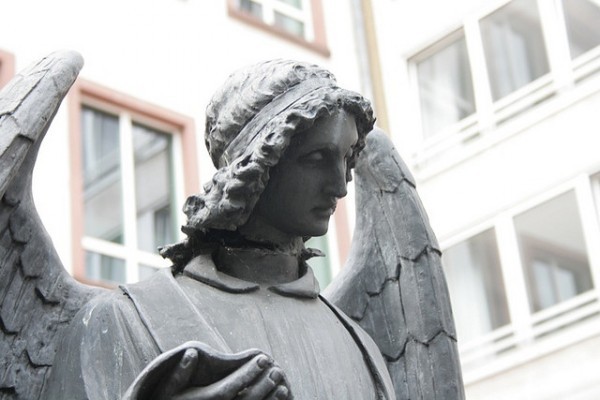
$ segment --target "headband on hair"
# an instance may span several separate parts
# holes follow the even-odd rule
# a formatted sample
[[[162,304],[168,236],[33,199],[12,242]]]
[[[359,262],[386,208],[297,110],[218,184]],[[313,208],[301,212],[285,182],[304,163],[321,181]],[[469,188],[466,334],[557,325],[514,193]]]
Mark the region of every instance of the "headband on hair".
[[[225,149],[219,159],[218,168],[222,168],[228,165],[245,151],[264,128],[272,119],[291,107],[307,95],[316,90],[327,87],[335,87],[335,82],[329,79],[319,78],[313,78],[301,82],[273,99],[271,102],[266,105],[251,119]]]

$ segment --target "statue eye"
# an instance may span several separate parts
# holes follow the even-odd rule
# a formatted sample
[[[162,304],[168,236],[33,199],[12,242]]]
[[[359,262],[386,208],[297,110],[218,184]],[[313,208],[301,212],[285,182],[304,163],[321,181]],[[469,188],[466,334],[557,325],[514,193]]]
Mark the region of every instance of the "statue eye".
[[[309,163],[318,163],[323,161],[326,160],[327,156],[326,152],[322,150],[317,150],[309,153],[301,157],[301,161]]]

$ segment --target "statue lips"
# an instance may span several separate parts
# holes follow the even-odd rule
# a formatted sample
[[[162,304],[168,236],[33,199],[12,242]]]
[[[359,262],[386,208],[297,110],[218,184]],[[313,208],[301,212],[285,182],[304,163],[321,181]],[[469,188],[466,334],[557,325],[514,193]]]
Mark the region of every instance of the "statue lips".
[[[321,218],[329,218],[335,211],[337,201],[336,203],[335,201],[328,204],[318,206],[313,208],[313,212],[318,216]]]

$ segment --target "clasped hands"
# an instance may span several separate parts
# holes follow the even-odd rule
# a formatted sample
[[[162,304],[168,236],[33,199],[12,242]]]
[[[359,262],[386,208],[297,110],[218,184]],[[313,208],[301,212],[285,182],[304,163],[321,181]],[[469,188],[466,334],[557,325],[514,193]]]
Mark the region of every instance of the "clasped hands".
[[[188,342],[180,346],[164,353],[155,359],[141,372],[125,394],[122,400],[280,400],[293,398],[286,375],[270,356],[259,350],[249,350],[235,354],[220,353],[200,342]]]

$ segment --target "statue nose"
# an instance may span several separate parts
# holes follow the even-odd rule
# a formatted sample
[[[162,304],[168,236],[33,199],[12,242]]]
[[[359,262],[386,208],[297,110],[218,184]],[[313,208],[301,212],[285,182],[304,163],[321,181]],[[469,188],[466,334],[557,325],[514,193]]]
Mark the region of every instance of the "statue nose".
[[[347,194],[346,165],[345,161],[335,167],[333,171],[331,171],[330,179],[328,183],[328,194],[336,198],[344,198]]]

